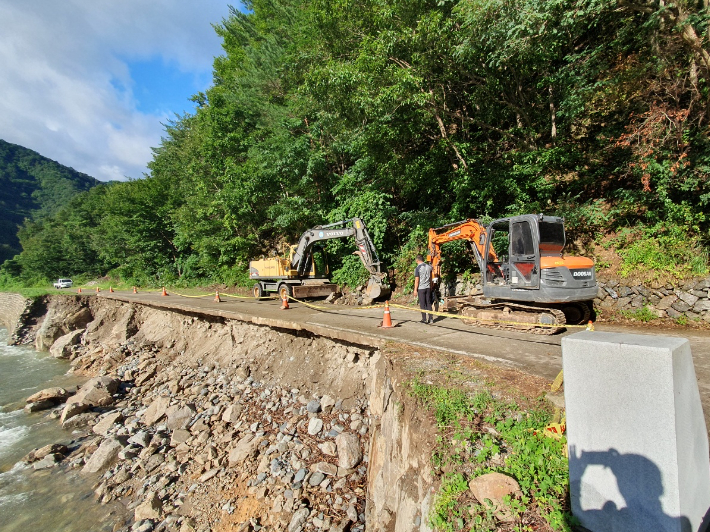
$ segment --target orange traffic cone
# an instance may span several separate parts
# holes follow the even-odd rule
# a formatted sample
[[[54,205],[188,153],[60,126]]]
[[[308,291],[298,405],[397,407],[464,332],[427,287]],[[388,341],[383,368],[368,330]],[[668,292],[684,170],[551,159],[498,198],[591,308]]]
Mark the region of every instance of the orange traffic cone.
[[[96,293],[98,294],[100,292],[100,288],[98,287],[96,287]]]
[[[79,286],[78,291],[79,294],[82,293],[81,289]]]
[[[282,306],[279,308],[282,310],[287,310],[290,308],[288,302],[288,294],[284,292],[282,296]]]
[[[221,301],[218,290],[216,290],[216,292],[214,300],[216,302],[221,302]]]
[[[135,286],[133,286],[133,293],[136,294],[137,294],[137,287]]]
[[[167,294],[165,287],[163,285],[162,290],[162,294],[160,295],[164,296],[168,296],[168,292]]]
[[[109,291],[110,293],[114,293],[114,291],[112,287],[110,285]]]
[[[383,320],[380,326],[382,328],[392,328],[393,326],[391,319],[391,316],[389,306],[389,301],[385,301],[385,306]]]
[[[589,319],[588,324],[586,328],[586,331],[594,331],[594,326],[592,321],[590,320]]]

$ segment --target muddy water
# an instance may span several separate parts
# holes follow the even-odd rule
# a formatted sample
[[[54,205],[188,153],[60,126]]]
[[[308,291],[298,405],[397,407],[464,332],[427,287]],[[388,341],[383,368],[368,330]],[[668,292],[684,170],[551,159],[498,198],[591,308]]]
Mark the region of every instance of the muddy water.
[[[26,346],[7,346],[7,330],[0,327],[0,532],[30,531],[67,532],[108,531],[113,529],[116,508],[101,507],[94,501],[91,481],[81,476],[77,470],[69,471],[56,467],[50,470],[36,471],[18,461],[32,449],[52,443],[69,443],[73,437],[71,433],[62,429],[57,420],[48,418],[45,413],[26,414],[23,409],[25,398],[40,389],[52,386],[71,386],[77,384],[77,378],[65,375],[70,366],[64,361],[57,360],[45,353],[39,353]]]

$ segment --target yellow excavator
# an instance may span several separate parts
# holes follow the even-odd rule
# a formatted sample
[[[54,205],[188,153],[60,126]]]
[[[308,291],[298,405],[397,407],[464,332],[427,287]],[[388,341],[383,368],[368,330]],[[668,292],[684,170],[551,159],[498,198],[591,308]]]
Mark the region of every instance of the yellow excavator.
[[[432,265],[433,288],[438,293],[441,281],[441,245],[456,240],[465,240],[470,244],[481,272],[482,293],[468,296],[450,296],[444,299],[443,311],[458,311],[462,315],[471,317],[471,323],[499,328],[511,328],[539,334],[552,334],[564,329],[565,324],[586,323],[592,311],[591,301],[597,293],[594,264],[591,259],[584,257],[563,256],[562,252],[565,245],[564,221],[561,217],[527,214],[495,220],[486,225],[475,219],[464,220],[429,230],[429,260]]]
[[[365,296],[374,299],[387,296],[391,292],[385,284],[386,274],[380,271],[381,263],[363,220],[358,217],[325,225],[317,226],[304,232],[296,245],[289,246],[288,258],[272,257],[250,261],[250,277],[258,282],[253,286],[253,295],[257,298],[263,297],[269,292],[278,292],[281,298],[285,296],[302,297],[318,297],[327,296],[337,290],[337,285],[330,283],[328,259],[325,249],[318,243],[332,239],[353,237],[358,248],[353,254],[357,255],[371,276],[365,291]]]

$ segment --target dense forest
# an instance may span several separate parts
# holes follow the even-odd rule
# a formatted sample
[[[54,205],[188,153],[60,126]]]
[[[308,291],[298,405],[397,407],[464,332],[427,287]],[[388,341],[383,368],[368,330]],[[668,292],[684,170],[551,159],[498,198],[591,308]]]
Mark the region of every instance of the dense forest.
[[[248,258],[271,251],[313,225],[359,216],[365,219],[384,260],[393,268],[408,269],[413,255],[423,245],[426,228],[469,217],[485,219],[528,212],[562,215],[579,252],[594,254],[596,249],[613,246],[622,262],[622,273],[645,267],[685,275],[707,271],[710,146],[710,58],[708,1],[580,0],[253,0],[214,27],[223,41],[224,54],[215,59],[212,88],[193,97],[195,112],[171,120],[143,179],[90,189],[52,216],[25,223],[20,233],[23,252],[3,266],[0,277],[30,283],[61,275],[115,275],[134,282],[191,283],[245,281]],[[331,242],[331,251],[340,256],[336,281],[356,283],[360,270],[346,242]]]
[[[26,219],[38,221],[54,214],[69,202],[72,197],[98,184],[98,180],[58,163],[24,147],[9,143],[0,138],[0,264],[20,252],[20,243],[17,236],[18,230]]]

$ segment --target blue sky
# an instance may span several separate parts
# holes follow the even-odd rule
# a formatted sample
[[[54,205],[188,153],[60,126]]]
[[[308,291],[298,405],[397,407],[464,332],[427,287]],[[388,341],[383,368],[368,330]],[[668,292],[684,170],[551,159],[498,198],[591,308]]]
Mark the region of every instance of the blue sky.
[[[222,54],[221,41],[211,26],[229,15],[229,4],[221,0],[120,0],[34,0],[30,1],[0,0],[0,138],[32,149],[61,163],[103,180],[141,177],[151,156],[151,147],[157,146],[164,131],[162,124],[175,116],[194,109],[190,96],[210,87],[213,58]]]

